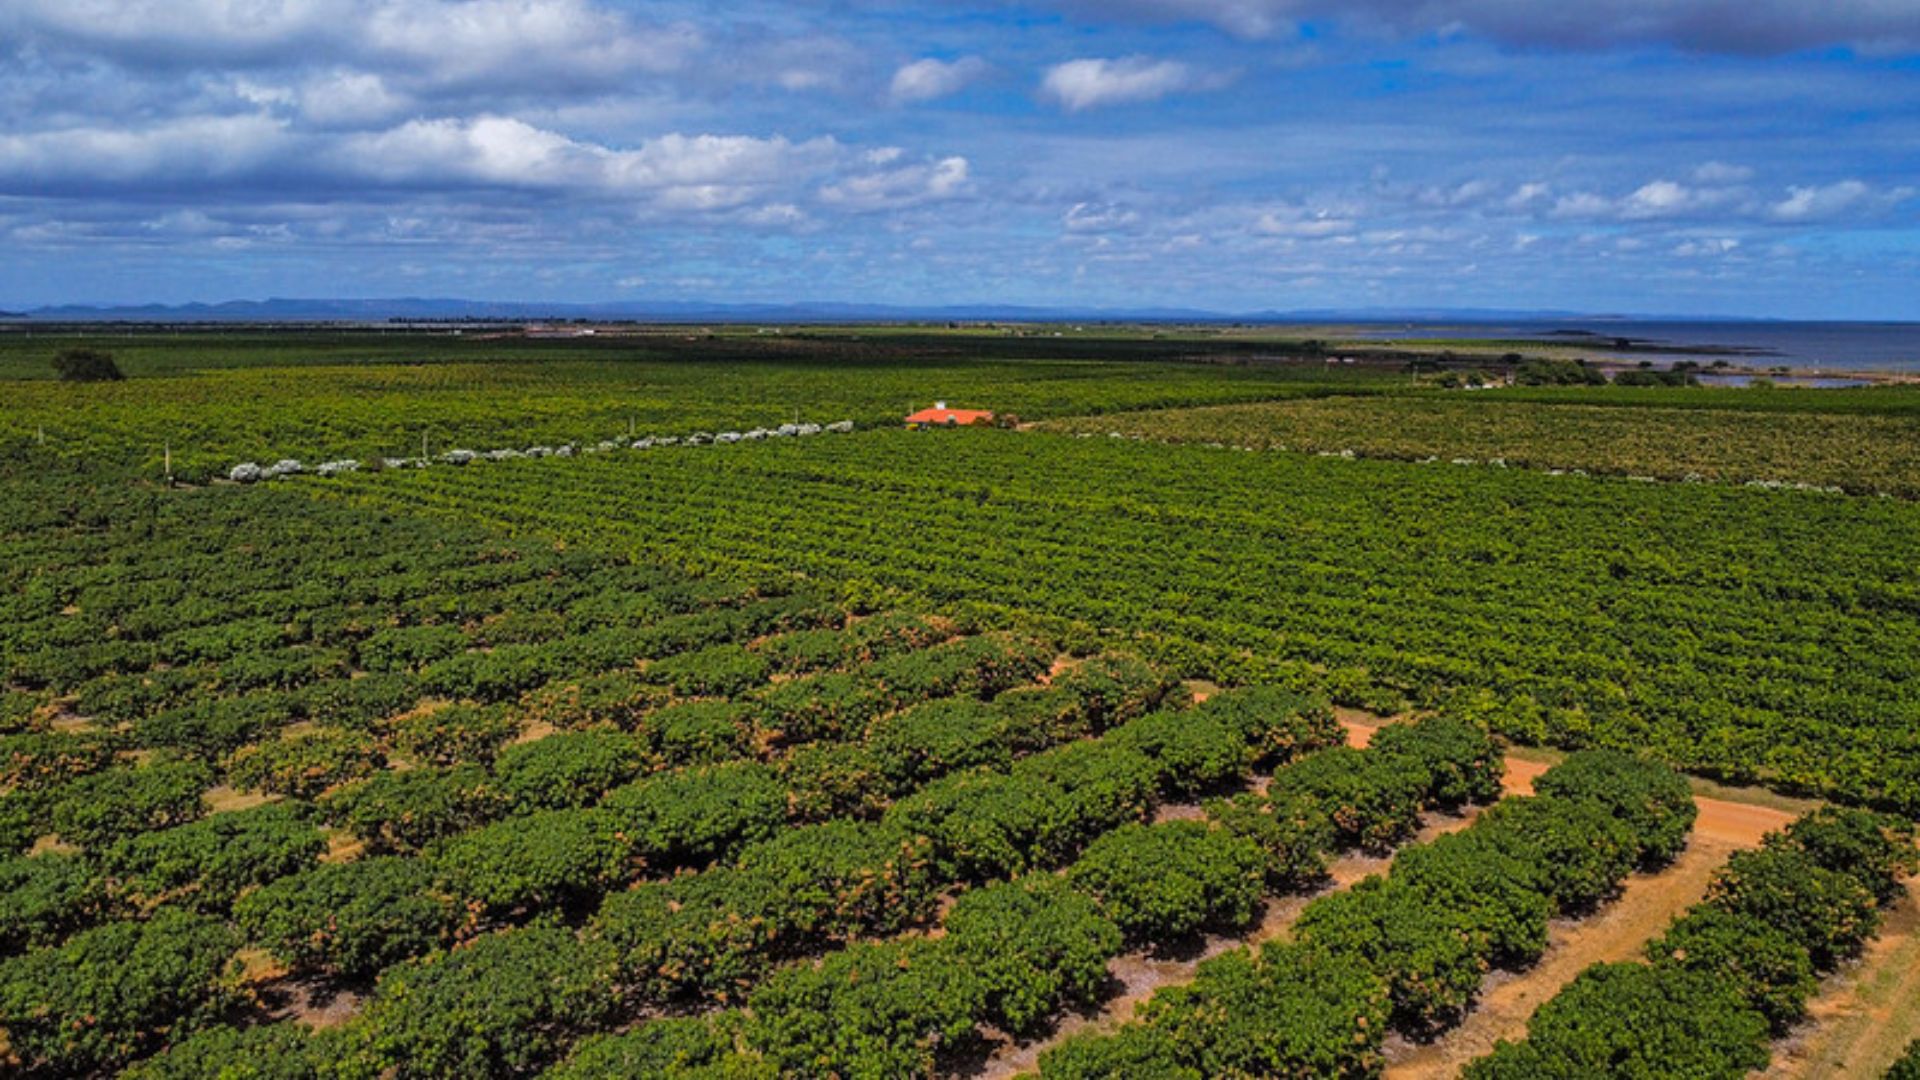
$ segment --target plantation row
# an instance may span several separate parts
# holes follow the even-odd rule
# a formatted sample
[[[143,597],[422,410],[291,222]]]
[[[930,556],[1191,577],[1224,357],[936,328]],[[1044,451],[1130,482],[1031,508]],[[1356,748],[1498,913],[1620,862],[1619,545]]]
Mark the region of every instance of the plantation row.
[[[1370,458],[1499,461],[1516,468],[1566,469],[1671,480],[1695,479],[1721,482],[1780,481],[1835,487],[1853,493],[1920,497],[1920,417],[1815,413],[1765,413],[1731,410],[1603,407],[1424,397],[1344,397],[1134,412],[1119,416],[1059,419],[1040,424],[1040,430],[1074,434],[1139,436],[1160,441],[1332,453],[1347,452]]]
[[[10,852],[38,841],[35,854],[0,861],[0,953],[26,952],[3,965],[0,1012],[13,1054],[61,1072],[119,1060],[235,1006],[234,947],[250,941],[295,970],[349,981],[497,927],[582,912],[609,888],[716,861],[800,823],[881,811],[894,796],[953,769],[997,763],[1138,713],[1167,694],[1170,682],[1133,661],[1094,658],[1057,671],[1049,687],[1001,693],[1055,667],[1055,646],[899,613],[853,618],[819,600],[685,578],[668,571],[252,492],[167,497],[74,488],[37,502],[8,502],[3,542],[10,579],[0,794]],[[261,793],[265,805],[210,813],[225,787]]]
[[[1882,909],[1904,894],[1901,878],[1920,868],[1911,822],[1854,810],[1821,809],[1801,818],[1781,833],[1769,834],[1760,850],[1735,853],[1713,880],[1705,901],[1675,921],[1664,936],[1646,945],[1647,963],[1595,964],[1534,1014],[1524,1042],[1500,1044],[1492,1054],[1467,1066],[1467,1080],[1549,1080],[1600,1075],[1671,1076],[1737,1080],[1770,1063],[1770,1042],[1804,1018],[1818,978],[1859,953],[1878,930]]]
[[[1411,469],[1398,465],[975,431],[926,436],[872,432],[805,450],[759,443],[724,455],[657,458],[643,473],[592,460],[556,472],[507,462],[483,477],[450,472],[348,478],[341,492],[375,503],[757,576],[796,571],[860,597],[908,596],[946,608],[1059,619],[1072,626],[1138,635],[1140,647],[1181,674],[1322,688],[1343,702],[1389,711],[1408,701],[1486,717],[1500,732],[1525,742],[1650,748],[1669,761],[1717,776],[1905,808],[1920,807],[1920,702],[1906,660],[1920,649],[1920,572],[1898,554],[1920,546],[1920,511],[1907,504],[1572,479],[1509,471]]]
[[[1239,779],[1261,757],[1291,758],[1340,738],[1327,713],[1281,694],[1230,695],[1191,714],[1160,713],[1112,728],[1105,737],[1040,753],[1010,768],[963,773],[895,806],[882,820],[801,828],[740,849],[729,865],[612,895],[577,935],[538,926],[484,936],[466,948],[398,965],[382,976],[364,1015],[343,1028],[311,1035],[279,1025],[240,1033],[220,1028],[188,1041],[139,1071],[150,1076],[204,1075],[267,1050],[293,1075],[506,1075],[549,1060],[571,1034],[603,1030],[637,1009],[744,998],[748,1009],[686,1021],[645,1022],[630,1035],[586,1042],[565,1075],[651,1075],[661,1039],[676,1048],[697,1036],[744,1075],[894,1076],[928,1071],[936,1059],[971,1044],[981,1023],[1014,1033],[1036,1030],[1061,1008],[1101,992],[1106,961],[1131,942],[1246,921],[1269,873],[1307,879],[1340,820],[1377,836],[1408,827],[1422,802],[1469,798],[1496,783],[1492,748],[1468,729],[1439,723],[1387,731],[1376,751],[1329,750],[1280,771],[1278,805],[1233,804],[1240,830],[1188,822],[1140,826],[1159,795]],[[944,919],[942,936],[849,944],[817,967],[804,961],[766,974],[772,964],[832,941],[899,930],[926,919],[955,885],[963,889]],[[1065,875],[1009,879],[1021,870],[1056,866],[1080,853]],[[989,833],[1006,859],[982,863],[978,840]],[[732,1052],[732,1026],[745,1021],[740,1053]]]
[[[1382,1044],[1390,1030],[1428,1037],[1457,1021],[1470,1006],[1485,975],[1494,968],[1524,969],[1546,950],[1548,922],[1554,915],[1585,912],[1617,890],[1631,870],[1662,865],[1684,846],[1696,812],[1687,784],[1676,774],[1609,751],[1577,753],[1539,779],[1536,797],[1505,799],[1463,831],[1399,853],[1390,872],[1310,903],[1296,922],[1292,941],[1232,951],[1205,963],[1193,983],[1162,990],[1141,1008],[1140,1018],[1115,1032],[1078,1035],[1042,1056],[1041,1073],[1047,1077],[1373,1076],[1382,1068]]]

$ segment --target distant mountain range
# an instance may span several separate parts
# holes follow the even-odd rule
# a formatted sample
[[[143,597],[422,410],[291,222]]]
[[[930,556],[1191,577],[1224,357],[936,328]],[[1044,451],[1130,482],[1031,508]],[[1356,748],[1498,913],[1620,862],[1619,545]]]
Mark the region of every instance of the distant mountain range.
[[[40,322],[358,322],[475,320],[509,322],[580,320],[601,321],[811,323],[964,321],[1037,322],[1377,323],[1458,321],[1462,323],[1619,320],[1637,317],[1556,310],[1389,308],[1314,309],[1233,313],[1174,307],[1120,308],[1031,306],[1000,304],[922,306],[821,302],[770,304],[681,301],[630,301],[576,304],[424,298],[363,299],[273,299],[207,303],[100,306],[66,305],[39,307],[22,313],[0,312],[0,318]],[[1717,315],[1712,321],[1744,321]]]

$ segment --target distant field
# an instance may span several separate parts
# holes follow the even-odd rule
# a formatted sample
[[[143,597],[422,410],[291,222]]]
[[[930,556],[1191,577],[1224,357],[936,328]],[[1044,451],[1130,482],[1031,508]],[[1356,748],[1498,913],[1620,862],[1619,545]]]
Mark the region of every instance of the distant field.
[[[1113,432],[1172,442],[1215,442],[1256,448],[1339,453],[1406,460],[1501,460],[1513,467],[1573,469],[1675,480],[1689,478],[1733,482],[1778,480],[1844,488],[1851,492],[1920,496],[1920,416],[1747,411],[1735,409],[1624,408],[1509,402],[1503,391],[1496,401],[1459,394],[1416,398],[1350,397],[1132,412],[1124,416],[1060,419],[1039,425],[1043,431],[1103,435]],[[1774,396],[1844,398],[1849,391],[1773,392]],[[1752,397],[1766,392],[1735,391]]]
[[[1036,418],[1368,389],[1385,376],[1343,372],[1336,382],[1314,368],[1082,360],[1000,361],[936,358],[910,362],[823,358],[772,362],[659,360],[640,357],[589,359],[558,352],[553,360],[237,368],[88,385],[38,381],[0,383],[0,461],[52,460],[156,477],[169,444],[177,476],[203,478],[245,460],[360,458],[418,455],[424,435],[430,450],[595,442],[634,433],[689,433],[810,420],[889,424],[939,398]]]

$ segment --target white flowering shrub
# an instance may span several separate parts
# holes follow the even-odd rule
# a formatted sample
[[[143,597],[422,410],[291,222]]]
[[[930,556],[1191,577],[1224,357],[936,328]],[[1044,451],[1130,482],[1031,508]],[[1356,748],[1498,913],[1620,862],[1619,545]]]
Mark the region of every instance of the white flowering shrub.
[[[240,483],[253,483],[266,479],[266,471],[256,463],[248,462],[236,465],[229,471],[228,478],[233,481]]]

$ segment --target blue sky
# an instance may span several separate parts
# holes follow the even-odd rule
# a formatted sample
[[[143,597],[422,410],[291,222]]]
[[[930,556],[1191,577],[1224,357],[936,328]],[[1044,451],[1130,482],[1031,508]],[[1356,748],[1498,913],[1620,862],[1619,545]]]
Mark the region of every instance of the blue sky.
[[[605,0],[8,0],[0,9],[0,309],[56,303],[405,296],[584,301],[666,299],[1189,306],[1225,311],[1365,306],[1490,307],[1920,320],[1920,0],[1169,0],[745,0],[723,4]]]

